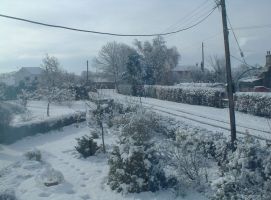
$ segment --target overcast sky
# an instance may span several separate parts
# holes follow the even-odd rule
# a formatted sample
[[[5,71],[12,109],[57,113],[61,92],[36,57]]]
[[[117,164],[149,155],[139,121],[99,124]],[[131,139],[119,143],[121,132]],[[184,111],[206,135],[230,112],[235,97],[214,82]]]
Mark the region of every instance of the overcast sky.
[[[197,22],[206,16],[215,4],[213,0],[91,0],[0,0],[0,13],[47,23],[97,31],[131,34],[142,34],[157,33],[176,30],[180,28],[184,28]],[[134,38],[116,37],[83,33],[50,28],[4,18],[0,18],[0,73],[13,71],[23,67],[33,67],[40,66],[42,59],[46,53],[57,57],[63,69],[80,74],[85,68],[87,58],[90,60],[96,56],[102,45],[114,40],[132,45]],[[271,50],[271,27],[270,16],[271,0],[226,0],[228,15],[234,28],[266,25],[270,26],[263,28],[236,29],[235,32],[249,64],[253,65],[257,63],[263,65],[265,61],[266,50]],[[206,21],[192,29],[170,36],[165,37],[168,46],[176,46],[181,54],[180,65],[194,64],[201,61],[201,42],[204,41],[206,49],[206,58],[213,55],[223,55],[223,37],[220,11],[216,10]],[[230,40],[231,54],[240,58],[236,44],[231,33]],[[139,40],[151,40],[151,37],[140,37]],[[232,60],[234,65],[239,64]]]

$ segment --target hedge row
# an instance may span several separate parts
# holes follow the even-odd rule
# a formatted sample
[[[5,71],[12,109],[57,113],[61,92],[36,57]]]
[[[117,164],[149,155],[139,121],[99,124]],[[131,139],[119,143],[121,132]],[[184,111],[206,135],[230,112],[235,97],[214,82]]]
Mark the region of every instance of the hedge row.
[[[236,94],[236,110],[254,115],[266,117],[271,118],[271,94],[261,93],[257,93],[247,92],[241,93],[241,92]]]
[[[150,86],[146,85],[148,86],[144,86],[143,92],[143,96],[148,97],[177,102],[190,104],[197,105],[202,105],[206,106],[222,108],[223,107],[222,100],[224,98],[224,94],[223,90],[217,88],[205,87],[185,87],[163,86]],[[119,93],[127,95],[131,95],[131,90],[129,85],[122,85],[119,89]]]
[[[143,96],[176,102],[191,104],[196,105],[201,105],[220,108],[224,108],[223,99],[225,98],[225,94],[221,88],[203,87],[187,87],[179,85],[177,86],[159,86],[155,85],[149,86],[144,86],[143,92]],[[235,109],[238,111],[248,113],[253,115],[271,118],[271,93],[241,92],[235,94]],[[119,93],[126,95],[131,95],[131,87],[128,85],[121,85],[119,88]]]

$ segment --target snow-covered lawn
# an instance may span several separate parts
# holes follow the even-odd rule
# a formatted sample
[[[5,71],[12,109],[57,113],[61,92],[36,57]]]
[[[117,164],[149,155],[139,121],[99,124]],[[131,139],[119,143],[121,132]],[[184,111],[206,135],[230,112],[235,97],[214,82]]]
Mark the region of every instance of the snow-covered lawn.
[[[11,120],[11,125],[17,126],[20,125],[27,123],[33,123],[46,120],[52,120],[61,118],[61,117],[73,114],[79,112],[79,111],[84,112],[87,110],[86,105],[83,101],[79,101],[73,102],[68,106],[67,104],[59,104],[51,103],[50,106],[50,115],[51,116],[47,117],[47,102],[45,101],[29,101],[27,105],[27,111],[24,113],[15,115],[12,121]]]
[[[0,165],[1,167],[8,163],[14,163],[0,172],[0,191],[8,189],[14,190],[17,197],[22,200],[36,200],[43,199],[66,200],[77,200],[84,199],[103,200],[138,199],[147,200],[151,199],[159,200],[182,199],[188,200],[205,199],[203,196],[195,192],[191,192],[185,197],[176,197],[174,193],[170,190],[157,192],[156,193],[148,192],[137,194],[122,194],[112,191],[106,183],[106,180],[109,169],[107,161],[107,156],[101,153],[96,156],[91,157],[87,159],[80,158],[74,147],[77,144],[75,138],[91,133],[86,123],[81,123],[78,129],[72,125],[64,128],[63,131],[53,131],[47,134],[34,136],[25,138],[11,145],[0,145]],[[62,173],[64,177],[64,182],[56,186],[46,187],[40,183],[40,177],[49,167]],[[23,154],[34,148],[39,149],[42,154],[42,158],[43,162],[29,161],[24,158]],[[108,150],[116,141],[116,135],[112,132],[107,132],[105,137]],[[101,143],[99,138],[97,143]]]

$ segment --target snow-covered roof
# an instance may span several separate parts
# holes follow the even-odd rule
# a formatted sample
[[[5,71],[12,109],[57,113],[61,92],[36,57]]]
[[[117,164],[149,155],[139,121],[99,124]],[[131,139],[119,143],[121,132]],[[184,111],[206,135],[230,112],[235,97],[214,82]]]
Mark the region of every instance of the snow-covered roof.
[[[251,78],[246,78],[240,79],[240,82],[244,82],[251,83],[255,81],[262,79],[258,77],[249,77]]]
[[[105,78],[101,77],[97,77],[93,79],[93,82],[97,83],[110,82],[114,82],[113,79],[104,77]]]
[[[42,68],[38,67],[23,67],[19,70],[25,70],[34,75],[38,75],[42,73],[43,69],[42,71]]]

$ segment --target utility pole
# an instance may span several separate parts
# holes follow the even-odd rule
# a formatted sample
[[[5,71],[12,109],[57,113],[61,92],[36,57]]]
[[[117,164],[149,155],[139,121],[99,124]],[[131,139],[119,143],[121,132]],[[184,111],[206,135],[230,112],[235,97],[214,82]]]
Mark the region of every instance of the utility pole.
[[[88,84],[88,80],[89,76],[88,78],[89,74],[88,61],[87,59],[87,82]]]
[[[236,132],[235,113],[234,108],[233,89],[233,84],[231,72],[230,50],[229,45],[229,41],[228,36],[229,34],[227,24],[227,16],[226,11],[225,0],[220,0],[220,2],[222,13],[223,32],[224,36],[225,55],[226,63],[227,83],[227,89],[228,95],[229,107],[231,135],[231,140],[232,150],[236,149],[234,144],[236,139]]]
[[[204,44],[202,41],[202,56],[201,69],[203,73],[204,71]]]

